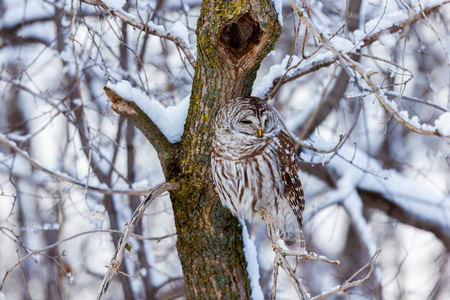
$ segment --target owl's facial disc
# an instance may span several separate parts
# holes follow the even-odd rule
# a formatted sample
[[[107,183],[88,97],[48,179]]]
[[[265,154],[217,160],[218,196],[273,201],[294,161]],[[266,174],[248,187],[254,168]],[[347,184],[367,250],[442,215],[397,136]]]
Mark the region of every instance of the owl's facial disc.
[[[261,115],[260,119],[260,123],[264,134],[270,133],[273,129],[273,119],[272,119],[270,114],[266,112],[265,112]]]
[[[258,138],[262,138],[273,130],[273,121],[268,113],[264,112],[260,116],[256,116],[254,112],[251,111],[237,116],[236,121],[234,125],[235,129],[236,129],[241,133],[258,137]]]

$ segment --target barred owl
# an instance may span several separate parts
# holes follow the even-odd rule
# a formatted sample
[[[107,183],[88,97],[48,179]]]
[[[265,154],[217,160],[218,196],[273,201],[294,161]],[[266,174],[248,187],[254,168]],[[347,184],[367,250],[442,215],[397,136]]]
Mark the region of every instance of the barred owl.
[[[252,222],[260,220],[262,210],[269,213],[278,228],[280,237],[290,249],[299,245],[301,251],[305,251],[305,245],[302,229],[302,213],[304,209],[304,195],[298,173],[295,149],[291,140],[290,135],[277,111],[269,104],[262,99],[254,97],[244,97],[231,100],[218,112],[215,124],[215,137],[213,141],[212,158],[212,174],[222,204],[230,210],[236,216]]]

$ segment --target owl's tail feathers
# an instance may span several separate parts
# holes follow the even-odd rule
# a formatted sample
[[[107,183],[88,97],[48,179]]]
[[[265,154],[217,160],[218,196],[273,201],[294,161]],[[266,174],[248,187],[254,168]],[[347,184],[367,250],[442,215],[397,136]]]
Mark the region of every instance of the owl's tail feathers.
[[[293,234],[288,234],[285,236],[281,237],[286,247],[289,252],[299,254],[303,254],[307,253],[306,250],[306,244],[304,236],[302,229],[299,228],[298,231]]]
[[[303,231],[300,227],[299,232],[300,245],[300,249],[302,252],[306,252],[306,243]]]

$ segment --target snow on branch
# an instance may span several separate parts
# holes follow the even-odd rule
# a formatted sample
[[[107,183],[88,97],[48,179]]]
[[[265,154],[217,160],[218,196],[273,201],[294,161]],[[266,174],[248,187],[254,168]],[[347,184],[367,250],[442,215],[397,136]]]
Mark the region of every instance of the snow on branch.
[[[172,29],[167,30],[161,25],[156,25],[151,21],[145,24],[135,16],[129,13],[125,12],[122,8],[126,1],[121,2],[106,0],[108,1],[94,0],[83,0],[81,1],[87,4],[99,6],[108,11],[114,16],[117,17],[126,23],[148,34],[160,37],[172,41],[184,54],[192,67],[195,67],[195,56],[191,50],[187,29],[181,22],[176,22]]]
[[[287,55],[280,64],[272,66],[268,74],[266,74],[259,85],[254,88],[254,95],[263,98],[267,95],[272,93],[276,87],[299,78],[335,63],[341,58],[331,51],[323,53],[316,54],[307,59],[299,58],[293,55],[293,62],[291,67],[287,67],[287,63],[291,58]],[[397,14],[397,18],[385,23],[370,21],[368,23],[372,30],[369,34],[365,34],[360,30],[355,31],[355,36],[361,38],[353,43],[349,41],[333,35],[333,42],[328,43],[338,49],[340,53],[353,54],[360,54],[355,51],[372,44],[376,41],[383,35],[388,33],[391,34],[398,32],[410,25],[426,17],[444,5],[450,3],[450,1],[444,1],[437,3],[430,1],[429,5],[422,9],[416,9],[415,12],[409,15],[405,14]],[[306,21],[312,26],[312,24],[303,11],[302,4],[300,0],[289,0],[292,7],[300,17],[302,21]],[[316,37],[320,36],[321,31],[316,29],[315,33]]]
[[[363,214],[363,204],[362,200],[358,194],[356,190],[352,190],[349,195],[343,202],[343,206],[349,217],[351,221],[353,227],[362,243],[366,248],[369,255],[376,255],[377,251],[377,243],[369,224]],[[374,277],[377,285],[380,287],[382,286],[381,280],[382,280],[381,270],[376,267]],[[338,183],[338,190],[339,188],[339,181]]]
[[[369,263],[368,263],[356,272],[342,284],[311,298],[303,286],[301,279],[296,271],[296,267],[292,267],[287,258],[288,256],[300,258],[316,260],[340,266],[340,262],[337,260],[330,260],[324,256],[313,253],[309,253],[305,251],[302,253],[289,253],[284,250],[282,244],[279,243],[279,238],[276,233],[278,230],[276,223],[273,222],[270,212],[264,211],[260,211],[262,219],[267,223],[267,228],[272,241],[272,247],[275,254],[272,278],[271,300],[277,299],[277,281],[280,266],[285,271],[300,300],[317,300],[326,298],[341,292],[347,293],[347,289],[363,284],[368,281],[374,270],[376,261],[381,250],[373,249],[373,256]],[[354,280],[356,279],[354,278],[368,268],[369,269],[367,273],[363,278]],[[379,285],[380,283],[380,275],[376,274],[376,279]]]
[[[178,105],[165,107],[157,101],[151,99],[142,91],[136,88],[132,87],[128,81],[122,81],[115,84],[109,82],[105,88],[108,88],[107,93],[108,96],[113,103],[113,109],[118,110],[118,108],[127,110],[126,106],[119,107],[117,99],[113,100],[108,93],[114,92],[117,96],[122,97],[122,104],[124,101],[135,104],[143,113],[145,113],[158,128],[169,142],[173,144],[180,141],[184,131],[184,127],[189,107],[189,96],[183,99]],[[128,106],[128,114],[135,114],[132,108]]]
[[[108,270],[104,278],[96,299],[100,300],[105,298],[106,293],[110,283],[114,276],[116,272],[119,272],[119,268],[122,263],[124,259],[124,252],[128,245],[128,240],[132,234],[137,224],[147,208],[158,196],[165,192],[172,190],[176,190],[180,188],[180,184],[176,182],[166,182],[168,183],[163,183],[155,187],[150,194],[135,210],[131,219],[127,224],[120,238],[116,249],[110,262],[109,266],[107,266]]]
[[[382,195],[387,200],[400,207],[416,219],[431,226],[441,229],[445,236],[450,236],[450,196],[431,189],[424,186],[418,182],[405,177],[394,170],[384,170],[376,160],[369,157],[362,151],[346,145],[339,150],[339,155],[334,157],[329,163],[329,167],[341,178],[338,184],[338,189],[330,194],[329,202],[336,203],[339,199],[344,203],[349,195],[356,189],[370,192]]]
[[[59,171],[49,169],[39,162],[31,157],[28,153],[19,148],[14,141],[11,140],[6,136],[0,133],[0,142],[4,143],[7,146],[16,153],[22,157],[35,168],[49,175],[54,179],[70,183],[88,190],[105,194],[109,194],[134,195],[139,196],[147,194],[152,190],[151,188],[139,189],[131,188],[124,188],[112,189],[107,187],[99,186],[94,186],[87,184]]]
[[[444,113],[436,121],[434,126],[427,124],[420,124],[418,117],[409,117],[407,111],[400,111],[395,102],[387,99],[384,93],[378,85],[370,79],[370,76],[362,66],[343,51],[334,45],[330,40],[326,39],[320,31],[311,21],[308,17],[303,14],[299,13],[299,17],[302,22],[307,28],[327,49],[331,51],[334,56],[338,58],[344,68],[350,68],[358,73],[371,89],[374,95],[381,105],[398,121],[414,132],[426,135],[435,135],[439,136],[450,137],[450,113]]]
[[[416,10],[415,13],[409,15],[405,14],[401,15],[405,18],[399,19],[398,18],[395,22],[391,22],[383,24],[378,23],[374,20],[369,21],[367,25],[372,27],[367,29],[373,29],[371,34],[366,36],[362,40],[362,47],[369,45],[378,40],[380,36],[381,36],[387,33],[391,34],[397,32],[418,21],[425,18],[433,12],[440,8],[442,6],[450,3],[450,1],[448,0],[437,3],[434,3],[437,1],[428,1],[429,6],[424,8],[420,6],[421,10]],[[376,27],[372,25],[377,25]]]

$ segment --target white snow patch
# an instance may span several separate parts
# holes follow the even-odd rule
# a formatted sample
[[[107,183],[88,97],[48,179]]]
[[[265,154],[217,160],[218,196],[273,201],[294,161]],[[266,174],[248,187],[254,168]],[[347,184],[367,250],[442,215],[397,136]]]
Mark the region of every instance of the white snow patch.
[[[277,17],[279,22],[282,27],[283,25],[282,8],[282,0],[273,0],[274,6],[277,13]]]
[[[180,141],[184,131],[184,127],[188,111],[190,96],[183,99],[178,105],[165,107],[160,102],[151,99],[142,91],[132,87],[128,81],[122,80],[116,84],[108,82],[107,86],[114,90],[117,93],[129,101],[132,101],[137,104],[142,111],[148,116],[161,131],[170,143],[176,143]]]
[[[399,39],[397,35],[396,34],[386,33],[385,34],[381,34],[378,38],[378,39],[383,46],[389,47],[393,47],[397,43]]]
[[[263,78],[258,85],[253,88],[252,95],[254,96],[261,97],[265,97],[267,93],[273,86],[274,79],[280,78],[286,70],[287,63],[289,59],[289,55],[287,55],[280,64],[272,66],[267,74]],[[320,54],[315,55],[314,57],[307,60],[302,60],[300,64],[295,68],[291,69],[287,74],[287,77],[295,76],[309,70],[318,64],[330,62],[334,59],[334,55],[331,51],[327,51],[327,52]],[[294,55],[291,65],[296,65],[300,60],[300,58]]]
[[[147,24],[147,26],[153,30],[157,31],[157,33],[163,33],[167,31],[165,29],[164,26],[160,25],[158,25],[154,23],[151,21],[150,20]]]
[[[337,36],[336,36],[330,40],[330,41],[335,48],[340,51],[346,52],[350,52],[355,46],[350,40]]]
[[[58,230],[60,227],[59,223],[44,223],[43,225],[39,224],[32,225],[23,227],[21,227],[22,232],[23,231],[37,233],[41,231]]]
[[[399,114],[400,116],[406,120],[407,120],[409,119],[409,115],[408,111],[400,111]]]
[[[429,131],[438,131],[441,135],[446,136],[450,136],[450,112],[446,112],[442,114],[439,118],[434,121],[434,126],[427,124],[421,124],[419,117],[415,115],[410,118],[408,111],[400,111],[398,113],[401,118],[418,129]],[[397,111],[398,106],[393,101],[389,101],[390,106]]]
[[[337,146],[340,140],[335,138],[335,139],[331,141],[329,141],[325,140],[323,136],[315,132],[314,133],[310,135],[308,139],[305,141],[300,141],[303,143],[308,145],[309,144],[311,148],[317,149],[321,151],[329,151]]]
[[[435,121],[435,127],[442,135],[446,136],[450,136],[450,112],[447,112],[443,114],[436,120]]]
[[[373,93],[369,92],[365,92],[351,91],[346,94],[346,98],[349,99],[357,98],[361,97],[365,97],[370,95]]]
[[[254,300],[262,300],[265,298],[260,285],[259,282],[260,275],[259,274],[259,267],[257,259],[257,255],[256,246],[250,238],[248,232],[245,221],[241,220],[243,240],[244,244],[244,253],[246,258],[247,264],[247,271],[249,275],[250,282],[251,288],[251,298]]]
[[[409,121],[412,125],[418,128],[422,127],[421,126],[420,121],[418,116],[412,116],[410,120]]]
[[[0,291],[0,300],[7,300],[5,294],[4,293]]]
[[[91,224],[94,230],[100,230],[102,229],[103,221],[104,220],[94,217],[93,216],[90,220],[90,224]]]
[[[66,274],[68,278],[70,284],[73,284],[74,282],[74,277],[72,273],[70,272],[69,272]]]
[[[105,207],[103,205],[96,203],[92,200],[88,198],[87,200],[86,198],[86,203],[90,211],[97,212],[101,212],[99,213],[105,212]]]
[[[148,179],[144,179],[140,181],[132,184],[132,189],[135,190],[142,190],[150,188],[150,183]]]
[[[285,73],[288,62],[289,62],[290,56],[287,54],[280,64],[273,65],[270,69],[268,73],[264,76],[260,83],[255,87],[252,93],[255,96],[262,97],[273,85],[274,79],[281,77]],[[297,64],[300,60],[300,58],[294,55],[292,58],[291,66]],[[288,76],[293,73],[291,70],[288,74]]]
[[[126,0],[102,0],[102,2],[110,8],[116,10],[121,10],[126,3]]]
[[[387,199],[409,212],[417,218],[431,224],[434,224],[446,230],[450,230],[450,198],[442,193],[425,187],[417,182],[406,177],[394,170],[384,170],[376,160],[369,157],[365,152],[346,145],[343,145],[339,153],[343,158],[336,156],[330,161],[329,165],[341,178],[338,183],[338,189],[332,192],[327,196],[331,199],[345,201],[355,193],[355,188],[360,188],[369,191],[381,194]],[[350,165],[346,160],[351,161]]]
[[[404,12],[399,10],[384,15],[383,19],[378,18],[368,21],[365,26],[365,31],[368,32],[378,32],[398,24],[408,18],[408,15]]]
[[[168,31],[171,33],[176,36],[177,36],[182,39],[185,44],[190,48],[189,37],[189,33],[187,27],[182,23],[178,21],[172,26],[172,28]]]

